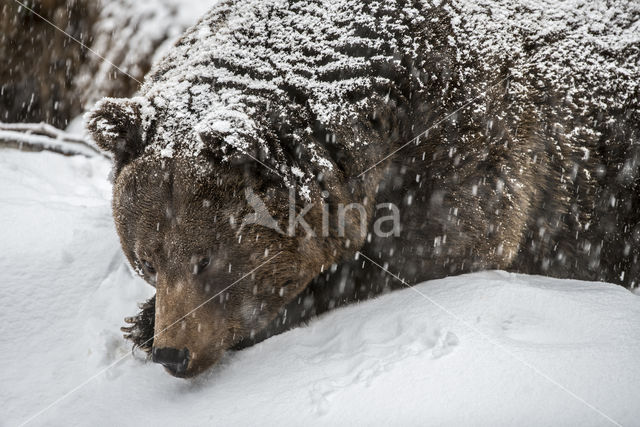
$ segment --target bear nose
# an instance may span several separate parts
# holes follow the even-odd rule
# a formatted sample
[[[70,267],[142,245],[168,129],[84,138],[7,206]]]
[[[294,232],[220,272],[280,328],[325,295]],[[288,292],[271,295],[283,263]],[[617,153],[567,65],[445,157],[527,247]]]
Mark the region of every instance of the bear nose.
[[[189,351],[185,348],[181,350],[166,347],[164,348],[156,348],[154,347],[152,351],[152,358],[153,362],[162,364],[166,368],[174,375],[178,375],[182,374],[186,371],[189,360]]]

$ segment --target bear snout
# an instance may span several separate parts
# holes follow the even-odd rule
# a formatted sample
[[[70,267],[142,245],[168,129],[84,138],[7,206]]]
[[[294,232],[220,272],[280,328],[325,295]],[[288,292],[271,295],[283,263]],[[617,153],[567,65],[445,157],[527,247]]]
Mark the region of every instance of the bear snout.
[[[173,376],[182,376],[186,373],[190,358],[189,357],[189,350],[186,348],[180,350],[168,347],[158,348],[154,347],[152,350],[152,361],[155,363],[161,363]]]

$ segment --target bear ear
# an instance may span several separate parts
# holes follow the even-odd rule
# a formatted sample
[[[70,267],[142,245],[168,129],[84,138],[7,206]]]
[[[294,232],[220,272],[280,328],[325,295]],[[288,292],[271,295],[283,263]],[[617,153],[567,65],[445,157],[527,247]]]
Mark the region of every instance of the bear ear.
[[[87,129],[100,148],[113,154],[117,170],[141,154],[146,144],[146,133],[153,118],[152,109],[147,101],[141,98],[124,99],[104,98],[96,104],[94,108],[86,115],[85,120]]]

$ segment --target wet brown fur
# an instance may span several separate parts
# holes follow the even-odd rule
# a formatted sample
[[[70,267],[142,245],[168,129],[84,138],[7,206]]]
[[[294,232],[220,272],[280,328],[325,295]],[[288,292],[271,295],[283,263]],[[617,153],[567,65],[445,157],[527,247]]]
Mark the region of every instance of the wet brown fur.
[[[64,128],[70,120],[82,111],[81,96],[75,91],[74,78],[87,58],[87,51],[77,43],[33,13],[11,0],[2,4],[0,18],[0,56],[3,60],[3,65],[0,69],[0,121],[9,122],[34,122],[45,121],[55,126]],[[98,14],[95,0],[47,0],[47,1],[24,2],[37,13],[85,44],[90,44],[91,31]]]

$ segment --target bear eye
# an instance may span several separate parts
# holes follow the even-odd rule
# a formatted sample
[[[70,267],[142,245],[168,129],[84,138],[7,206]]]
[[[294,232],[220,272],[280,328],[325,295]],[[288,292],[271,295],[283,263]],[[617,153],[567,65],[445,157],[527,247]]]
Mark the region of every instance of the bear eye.
[[[146,260],[142,260],[142,263],[145,268],[149,274],[155,274],[156,272],[155,268],[153,267],[151,263]]]
[[[208,257],[206,257],[199,260],[196,267],[196,274],[200,274],[203,270],[205,270],[210,263],[210,258]]]

